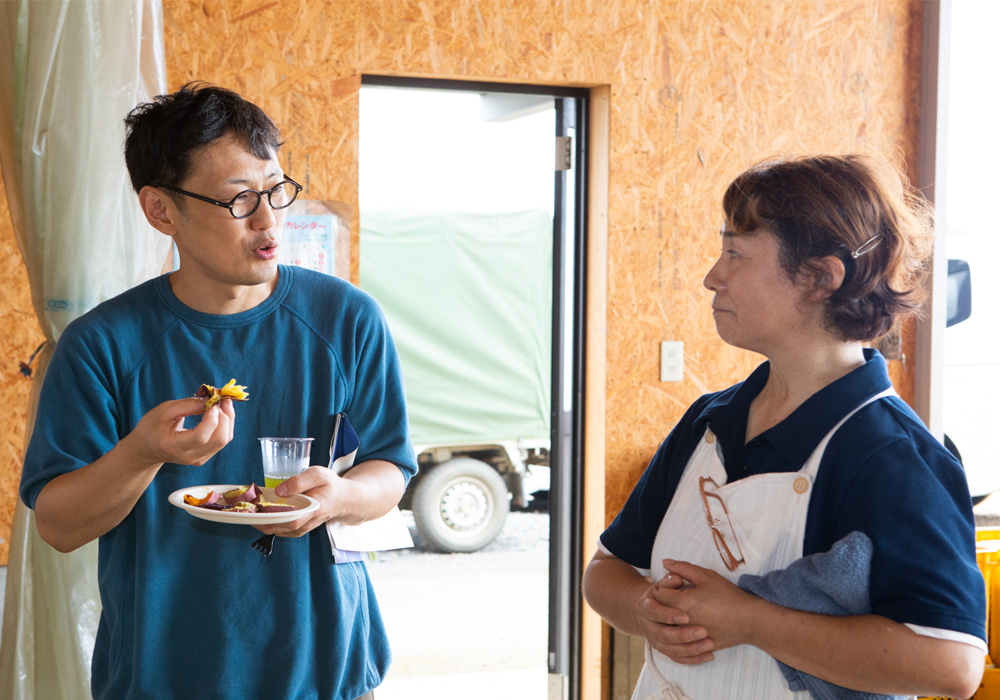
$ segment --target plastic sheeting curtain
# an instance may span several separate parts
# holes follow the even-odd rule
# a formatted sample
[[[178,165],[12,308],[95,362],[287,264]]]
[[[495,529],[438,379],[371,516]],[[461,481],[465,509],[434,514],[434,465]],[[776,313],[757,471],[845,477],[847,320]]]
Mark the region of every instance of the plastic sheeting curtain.
[[[33,305],[48,344],[37,362],[27,430],[30,437],[38,391],[52,348],[67,324],[97,304],[158,273],[167,259],[170,242],[147,225],[129,184],[122,153],[124,115],[137,104],[165,91],[162,10],[157,0],[55,0],[37,1],[19,0],[0,4],[0,163],[15,232],[28,273]],[[56,552],[38,537],[31,512],[18,502],[12,530],[0,654],[0,696],[14,700],[90,698],[90,663],[100,610],[96,541],[67,555]]]

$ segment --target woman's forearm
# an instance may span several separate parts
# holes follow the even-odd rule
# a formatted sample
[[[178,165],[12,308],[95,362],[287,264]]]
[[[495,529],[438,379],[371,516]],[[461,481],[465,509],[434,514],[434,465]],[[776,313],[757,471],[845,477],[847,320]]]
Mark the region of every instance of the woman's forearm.
[[[757,599],[745,612],[746,641],[792,667],[844,687],[879,693],[968,698],[976,691],[984,670],[983,653],[971,645],[919,635],[905,626],[878,615],[850,616],[839,617],[800,612]]]
[[[583,594],[589,605],[603,618],[620,631],[636,636],[642,636],[643,632],[639,626],[634,612],[637,601],[649,587],[650,583],[631,566],[621,560],[598,553],[592,560],[585,571],[583,579]]]

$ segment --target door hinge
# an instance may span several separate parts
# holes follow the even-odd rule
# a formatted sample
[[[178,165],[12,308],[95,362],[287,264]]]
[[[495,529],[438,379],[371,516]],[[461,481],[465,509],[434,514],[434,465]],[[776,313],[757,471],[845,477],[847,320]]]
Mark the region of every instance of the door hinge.
[[[568,136],[556,136],[555,163],[555,171],[564,171],[572,169],[572,137]]]

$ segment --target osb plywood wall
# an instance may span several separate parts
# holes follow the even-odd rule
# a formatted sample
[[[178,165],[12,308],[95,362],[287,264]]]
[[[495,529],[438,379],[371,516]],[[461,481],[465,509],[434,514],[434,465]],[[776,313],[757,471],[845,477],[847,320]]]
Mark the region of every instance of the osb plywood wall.
[[[739,381],[761,359],[726,346],[716,337],[701,279],[717,253],[721,194],[730,178],[758,159],[779,153],[866,150],[887,154],[915,175],[919,86],[921,3],[913,0],[644,0],[424,0],[252,0],[221,2],[163,0],[168,77],[171,89],[197,78],[234,88],[262,106],[278,122],[287,140],[280,159],[288,172],[306,185],[306,198],[339,202],[349,214],[357,251],[358,93],[363,73],[579,86],[610,85],[610,127],[607,403],[607,516],[615,514],[659,442],[697,395]],[[25,340],[4,355],[5,426],[23,422],[26,383],[5,368],[34,347],[30,314],[19,320]],[[679,384],[658,382],[658,345],[661,340],[685,341],[686,379]],[[0,475],[18,469],[17,443],[0,455]],[[5,297],[21,287],[15,271],[1,277]],[[0,225],[1,242],[11,238],[6,217]],[[19,292],[23,309],[30,309],[26,292]],[[0,509],[14,502],[10,489]],[[356,255],[351,279],[359,278]]]
[[[866,149],[887,153],[913,172],[919,88],[920,3],[904,1],[804,2],[741,0],[615,2],[606,0],[515,2],[365,0],[201,3],[164,0],[168,73],[172,87],[196,78],[242,89],[275,117],[289,142],[282,158],[291,173],[306,173],[309,197],[357,203],[359,78],[364,73],[611,87],[608,330],[607,512],[613,516],[662,437],[697,395],[738,381],[760,360],[718,341],[709,311],[709,294],[700,284],[717,251],[721,193],[730,178],[759,158],[781,153]],[[660,340],[684,340],[687,379],[681,383],[658,382],[658,346]]]
[[[27,362],[34,351],[44,339],[33,309],[27,275],[13,232],[6,195],[0,179],[0,564],[6,565],[9,551],[10,530],[17,498],[24,446],[27,410],[32,381],[21,373],[19,362]]]

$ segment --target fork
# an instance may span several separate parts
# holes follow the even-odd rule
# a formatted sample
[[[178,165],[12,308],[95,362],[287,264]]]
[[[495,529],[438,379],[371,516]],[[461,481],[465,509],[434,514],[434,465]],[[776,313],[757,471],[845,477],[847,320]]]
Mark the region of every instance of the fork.
[[[272,535],[265,535],[254,541],[251,546],[264,556],[270,555],[272,551],[275,535],[271,534]]]

